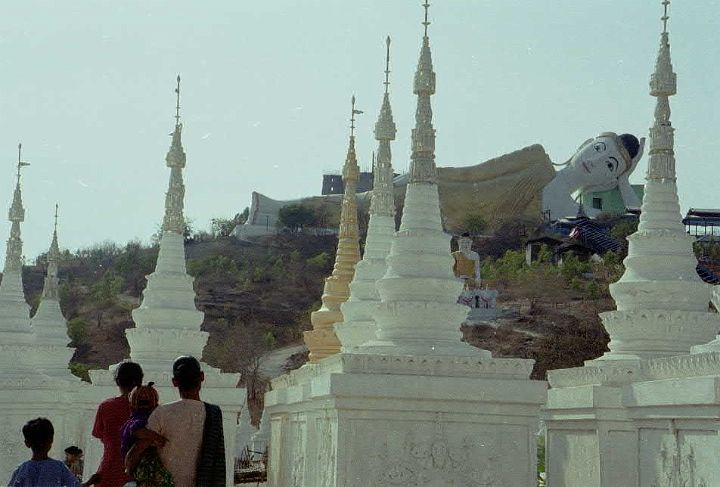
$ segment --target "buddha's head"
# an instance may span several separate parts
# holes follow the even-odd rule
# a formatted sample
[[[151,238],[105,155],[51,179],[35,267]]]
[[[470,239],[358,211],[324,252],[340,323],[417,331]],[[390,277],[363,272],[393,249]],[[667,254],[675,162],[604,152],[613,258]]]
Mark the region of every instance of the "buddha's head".
[[[619,179],[633,172],[642,154],[641,144],[636,137],[630,134],[617,135],[611,132],[605,132],[584,142],[568,162],[562,172],[568,172],[577,189],[591,189],[595,191],[607,190],[616,187]]]

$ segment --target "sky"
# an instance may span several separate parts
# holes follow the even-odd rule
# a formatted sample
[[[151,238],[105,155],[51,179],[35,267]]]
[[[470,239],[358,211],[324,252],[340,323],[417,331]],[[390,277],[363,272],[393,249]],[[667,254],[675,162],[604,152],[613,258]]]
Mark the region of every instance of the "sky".
[[[252,190],[280,200],[319,194],[323,172],[339,170],[346,154],[351,95],[358,97],[357,148],[360,167],[368,167],[376,144],[372,131],[382,99],[386,35],[391,35],[391,98],[398,135],[393,147],[395,170],[407,169],[415,105],[412,82],[421,43],[423,11],[420,0],[304,0],[243,1],[233,0],[1,0],[0,5],[0,210],[11,205],[18,141],[24,145],[23,193],[27,216],[22,229],[27,261],[48,249],[56,201],[60,206],[60,246],[74,250],[105,242],[149,241],[162,219],[169,172],[164,160],[174,122],[175,76],[182,75],[183,144],[187,153],[185,212],[196,228],[207,228],[212,217],[231,217],[249,205]],[[438,166],[468,166],[539,142],[554,162],[564,162],[584,140],[605,131],[646,136],[653,120],[654,100],[647,91],[659,44],[661,0],[435,0],[430,8],[430,39],[438,86],[433,101]],[[720,207],[717,191],[717,129],[720,125],[720,1],[673,0],[669,25],[673,63],[678,76],[678,95],[671,99],[681,207]],[[645,156],[630,181],[641,184],[648,161]],[[7,240],[10,223],[0,224],[0,240]]]

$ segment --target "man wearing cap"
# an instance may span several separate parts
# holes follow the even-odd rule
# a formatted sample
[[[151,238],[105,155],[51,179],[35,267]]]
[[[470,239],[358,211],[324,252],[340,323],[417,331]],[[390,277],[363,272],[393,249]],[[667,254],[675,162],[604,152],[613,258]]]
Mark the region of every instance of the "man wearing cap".
[[[148,428],[165,437],[168,441],[158,452],[163,464],[173,476],[176,487],[226,487],[224,439],[222,425],[222,414],[219,407],[202,401],[199,395],[204,376],[197,358],[189,356],[180,356],[173,362],[173,385],[178,388],[180,400],[156,408],[148,419]]]

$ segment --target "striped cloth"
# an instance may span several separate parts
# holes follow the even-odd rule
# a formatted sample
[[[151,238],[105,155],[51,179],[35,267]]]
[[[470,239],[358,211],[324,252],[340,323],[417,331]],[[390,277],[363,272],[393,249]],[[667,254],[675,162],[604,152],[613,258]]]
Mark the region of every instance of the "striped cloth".
[[[198,462],[196,478],[196,487],[226,487],[226,471],[224,438],[222,414],[220,407],[209,403],[204,403],[205,407],[205,418],[202,445]]]

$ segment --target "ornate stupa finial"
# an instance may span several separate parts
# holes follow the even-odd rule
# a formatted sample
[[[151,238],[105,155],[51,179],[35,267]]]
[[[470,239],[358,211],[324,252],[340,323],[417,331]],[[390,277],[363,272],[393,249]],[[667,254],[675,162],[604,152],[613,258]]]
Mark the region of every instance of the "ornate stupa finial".
[[[59,248],[57,231],[58,221],[58,214],[59,206],[58,204],[55,205],[54,226],[51,244],[47,256],[47,261],[48,265],[47,269],[47,273],[42,294],[43,299],[59,299],[59,287],[58,270],[60,253]]]
[[[389,90],[389,86],[390,84],[389,80],[390,70],[390,49],[391,39],[389,34],[386,39],[386,60],[385,79],[384,83],[385,87],[385,93],[387,94]]]
[[[179,74],[176,79],[177,84],[176,87],[175,91],[176,95],[176,113],[175,117],[176,121],[176,126],[180,126],[180,83],[181,79]]]
[[[650,95],[656,97],[655,119],[654,124],[650,131],[651,144],[649,153],[648,178],[653,179],[676,179],[674,149],[674,131],[670,119],[671,111],[669,101],[669,97],[676,94],[677,86],[676,75],[673,71],[670,53],[669,35],[667,28],[669,0],[663,0],[664,13],[661,18],[663,25],[663,30],[661,34],[661,40],[655,67],[655,72],[651,75],[650,86]]]
[[[357,162],[354,139],[355,115],[364,112],[355,108],[356,100],[354,94],[351,99],[351,129],[347,154],[342,173],[344,188],[339,227],[337,252],[332,274],[326,278],[322,296],[322,308],[310,314],[313,330],[304,333],[304,340],[310,352],[309,359],[314,364],[321,359],[339,352],[341,346],[332,326],[343,321],[343,315],[339,307],[349,298],[350,293],[349,286],[355,274],[355,267],[360,259],[359,236],[356,193],[360,170]]]
[[[422,24],[424,27],[424,37],[427,37],[427,33],[428,27],[429,26],[431,22],[429,22],[428,17],[428,13],[430,5],[427,0],[426,0],[424,4],[423,3],[424,11],[424,22],[423,20]]]
[[[183,180],[182,171],[186,163],[186,155],[182,146],[181,135],[183,126],[180,120],[180,76],[178,75],[176,79],[177,84],[175,89],[176,97],[176,111],[175,118],[176,122],[174,131],[172,134],[172,143],[166,157],[166,165],[171,168],[169,188],[166,194],[165,210],[165,214],[162,227],[163,231],[171,231],[183,235],[185,228],[185,222],[183,213],[185,188]]]
[[[354,139],[355,119],[355,115],[365,113],[361,110],[359,110],[355,108],[356,99],[354,95],[353,95],[351,99],[351,103],[352,107],[351,112],[351,120],[350,118],[351,124],[350,128],[351,130],[350,135],[351,139],[355,140]]]
[[[22,266],[22,245],[20,225],[24,220],[25,212],[22,201],[21,180],[21,169],[31,164],[22,160],[22,144],[18,143],[18,155],[16,179],[16,185],[14,190],[13,199],[8,215],[11,226],[10,237],[7,242],[7,250],[6,255],[5,270],[20,270]]]
[[[692,346],[708,342],[720,327],[720,316],[707,312],[712,290],[698,276],[696,270],[697,260],[693,252],[693,238],[685,232],[677,192],[674,147],[674,129],[671,123],[669,97],[676,93],[676,75],[673,71],[667,27],[669,1],[663,0],[662,32],[655,69],[650,78],[650,94],[657,99],[653,125],[649,131],[650,144],[648,168],[638,230],[628,237],[628,254],[624,261],[625,272],[617,282],[610,285],[610,292],[617,305],[617,311],[604,312],[600,315],[611,339],[608,352],[598,361],[621,360],[634,361],[656,357],[685,354],[689,352]],[[671,300],[667,296],[678,297]]]
[[[377,161],[373,165],[374,180],[371,201],[370,214],[394,216],[395,211],[392,181],[393,177],[392,158],[390,144],[396,137],[396,127],[393,117],[389,94],[390,52],[391,38],[387,35],[386,42],[386,62],[384,86],[385,90],[379,115],[375,127],[375,138],[379,142],[377,152]]]
[[[432,116],[431,97],[435,92],[435,74],[433,70],[432,59],[427,30],[429,23],[427,19],[429,5],[426,1],[423,5],[425,9],[425,20],[423,24],[425,29],[421,51],[414,79],[414,92],[417,96],[417,106],[415,115],[416,125],[412,132],[412,149],[409,182],[435,183],[437,179],[437,169],[435,163],[435,131],[432,124]]]

